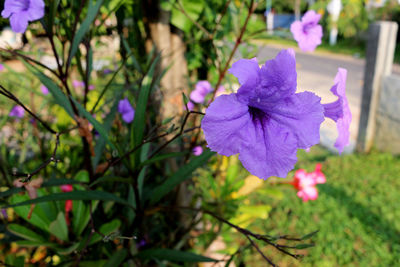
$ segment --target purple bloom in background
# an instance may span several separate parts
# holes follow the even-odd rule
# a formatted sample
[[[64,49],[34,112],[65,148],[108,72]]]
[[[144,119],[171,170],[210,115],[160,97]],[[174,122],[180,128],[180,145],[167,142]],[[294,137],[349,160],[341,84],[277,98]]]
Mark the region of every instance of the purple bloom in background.
[[[7,212],[6,209],[1,209],[1,213],[3,217],[3,218],[7,220],[8,218]]]
[[[88,89],[91,90],[95,89],[95,86],[93,85],[89,85]]]
[[[20,106],[18,105],[16,106],[14,106],[11,111],[10,110],[9,116],[13,117],[22,118],[24,115],[25,110]]]
[[[0,63],[0,72],[4,70],[5,69],[4,65]]]
[[[50,92],[49,91],[47,87],[43,85],[40,86],[40,87],[43,94],[46,95]]]
[[[126,123],[130,123],[133,121],[135,113],[135,111],[127,98],[123,98],[125,99],[119,101],[118,108],[119,113],[121,113],[122,117],[122,118]]]
[[[44,16],[44,11],[45,5],[43,0],[6,0],[4,4],[4,8],[1,14],[3,18],[10,18],[11,29],[15,32],[20,33],[24,33],[28,25],[28,22],[40,19]]]
[[[322,26],[318,24],[321,17],[321,15],[312,10],[306,12],[304,16],[302,17],[301,21],[296,21],[292,23],[290,29],[292,33],[294,38],[297,42],[301,50],[307,52],[314,51],[317,46],[321,43],[321,39],[323,35]]]
[[[228,156],[239,153],[239,159],[249,172],[263,179],[273,176],[286,177],[288,172],[293,168],[297,160],[296,153],[298,148],[305,149],[317,144],[320,138],[319,133],[320,125],[324,119],[324,108],[320,102],[320,98],[313,93],[307,92],[296,93],[297,83],[296,63],[293,49],[283,50],[272,60],[267,61],[260,69],[256,59],[242,59],[233,64],[229,71],[237,77],[241,86],[237,93],[219,96],[207,109],[201,124],[209,149],[223,155]]]
[[[86,84],[82,81],[74,80],[72,82],[73,86],[77,88],[82,87],[86,86],[84,85]]]
[[[108,74],[112,73],[112,70],[107,68],[103,70],[103,74],[107,75]]]
[[[187,103],[187,108],[190,112],[191,111],[194,109],[194,103],[190,101]],[[186,110],[186,107],[185,108]]]
[[[203,152],[203,148],[201,146],[197,146],[195,147],[194,147],[192,151],[193,155],[198,156],[202,154]]]
[[[194,90],[191,92],[190,97],[191,100],[196,103],[203,103],[205,98],[208,93],[212,92],[213,89],[208,81],[200,81],[196,83],[195,90]]]
[[[331,88],[331,92],[338,97],[338,100],[328,104],[323,104],[324,110],[324,115],[329,118],[335,121],[337,125],[338,137],[334,145],[340,154],[343,152],[343,148],[349,144],[350,131],[349,130],[352,118],[352,116],[345,93],[346,89],[347,69],[339,68],[336,76],[334,81],[335,85]]]

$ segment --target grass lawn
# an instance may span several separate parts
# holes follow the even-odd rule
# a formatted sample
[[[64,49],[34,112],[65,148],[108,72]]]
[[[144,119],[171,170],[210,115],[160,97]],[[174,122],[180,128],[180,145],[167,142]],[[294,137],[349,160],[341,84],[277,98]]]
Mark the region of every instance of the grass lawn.
[[[284,197],[280,200],[273,199],[253,200],[272,203],[273,208],[267,221],[259,221],[255,227],[271,234],[290,234],[299,236],[319,229],[319,233],[312,238],[316,246],[307,250],[307,255],[301,261],[297,261],[287,256],[282,256],[270,247],[265,247],[264,251],[280,266],[400,266],[400,158],[386,154],[375,152],[368,155],[347,155],[341,156],[333,155],[319,147],[312,149],[310,153],[299,153],[299,162],[296,166],[310,171],[314,170],[315,163],[322,162],[322,169],[326,176],[328,183],[318,186],[319,196],[317,200],[304,203],[297,197],[292,187],[284,186]],[[253,254],[248,266],[263,266],[262,260]],[[271,187],[268,181],[264,187]]]

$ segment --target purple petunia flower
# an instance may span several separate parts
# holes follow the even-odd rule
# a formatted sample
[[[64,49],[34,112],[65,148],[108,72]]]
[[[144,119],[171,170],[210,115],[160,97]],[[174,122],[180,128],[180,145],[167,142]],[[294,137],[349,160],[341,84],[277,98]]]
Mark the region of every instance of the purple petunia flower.
[[[123,120],[127,123],[131,123],[133,120],[134,119],[135,111],[127,98],[124,99],[119,101],[118,108],[119,113],[121,113],[122,117]]]
[[[202,154],[203,152],[203,148],[201,146],[197,146],[195,147],[194,147],[192,151],[193,155],[198,156]]]
[[[10,18],[11,29],[15,32],[20,33],[24,33],[28,25],[28,22],[32,21],[37,20],[43,17],[44,15],[45,4],[43,0],[6,0],[4,4],[4,8],[1,14],[3,18]]]
[[[301,50],[307,52],[314,51],[317,46],[321,43],[321,39],[323,35],[322,26],[318,24],[321,17],[321,15],[312,10],[306,12],[300,21],[296,21],[292,23],[290,29],[292,33],[294,38],[297,42]]]
[[[47,95],[49,92],[48,88],[46,86],[42,85],[39,87],[41,88],[41,92],[45,95]]]
[[[195,106],[193,102],[189,101],[187,104],[187,108],[190,112],[191,111],[193,110]],[[185,108],[186,110],[186,107]]]
[[[24,115],[25,110],[20,106],[18,105],[16,106],[14,106],[11,111],[10,110],[9,116],[13,117],[22,118]]]
[[[293,168],[297,160],[296,153],[298,148],[305,149],[318,143],[320,138],[319,133],[320,125],[324,119],[324,110],[319,97],[310,92],[295,93],[297,86],[296,62],[293,49],[283,50],[272,60],[267,61],[260,69],[256,59],[243,59],[236,62],[229,71],[237,77],[241,86],[237,93],[219,96],[207,109],[201,124],[209,148],[223,155],[228,156],[239,153],[239,159],[249,172],[263,179],[273,176],[286,177],[287,173]]]
[[[4,65],[0,63],[0,72],[4,70],[5,69]]]
[[[328,104],[323,104],[325,117],[327,117],[335,121],[337,125],[338,137],[334,145],[340,154],[343,152],[343,148],[349,144],[350,131],[349,130],[350,124],[352,119],[352,115],[348,103],[347,98],[345,94],[346,89],[347,69],[339,68],[336,76],[334,81],[335,85],[331,88],[331,92],[338,97],[338,100]]]
[[[195,90],[194,90],[191,92],[190,97],[191,100],[196,103],[203,103],[205,98],[208,93],[212,92],[213,89],[208,81],[200,81],[196,83]]]

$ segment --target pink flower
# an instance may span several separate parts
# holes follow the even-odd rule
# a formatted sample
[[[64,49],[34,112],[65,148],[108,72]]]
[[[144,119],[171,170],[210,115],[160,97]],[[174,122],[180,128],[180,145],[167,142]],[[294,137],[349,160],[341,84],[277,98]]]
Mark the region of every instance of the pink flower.
[[[25,110],[20,106],[18,105],[13,107],[9,114],[10,117],[23,118]]]
[[[42,87],[40,87],[43,94],[46,95],[50,92],[49,91],[47,87],[43,85],[40,86]]]
[[[65,217],[67,225],[70,225],[69,211],[70,213],[72,210],[73,205],[72,200],[66,200],[65,205]],[[64,185],[61,185],[60,187],[63,193],[64,192],[69,192],[73,191],[73,189],[72,185],[68,184]]]
[[[192,151],[193,155],[198,156],[202,154],[203,152],[203,148],[201,146],[197,146],[195,147],[194,147]]]
[[[317,199],[318,195],[318,190],[317,192],[316,184],[322,184],[326,182],[325,176],[321,170],[321,163],[317,163],[314,171],[308,174],[304,169],[300,169],[295,172],[294,179],[291,184],[298,190],[297,195],[299,197],[305,202],[309,200],[313,200]]]
[[[0,63],[0,72],[4,70],[5,69],[4,65]]]

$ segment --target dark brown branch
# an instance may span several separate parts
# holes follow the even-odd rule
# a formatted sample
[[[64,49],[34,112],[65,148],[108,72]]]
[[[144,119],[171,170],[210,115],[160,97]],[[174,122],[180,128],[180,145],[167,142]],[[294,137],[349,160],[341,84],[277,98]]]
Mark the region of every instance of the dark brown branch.
[[[250,242],[251,244],[259,253],[270,265],[275,267],[276,265],[267,257],[265,255],[258,246],[250,237],[251,236],[246,235],[246,237]]]

